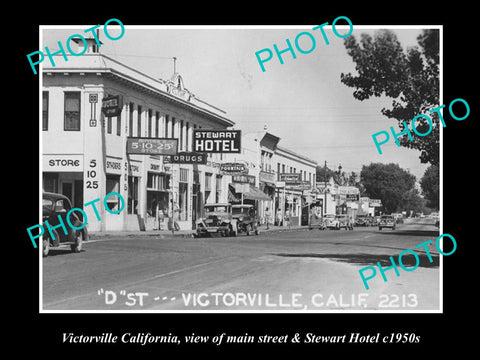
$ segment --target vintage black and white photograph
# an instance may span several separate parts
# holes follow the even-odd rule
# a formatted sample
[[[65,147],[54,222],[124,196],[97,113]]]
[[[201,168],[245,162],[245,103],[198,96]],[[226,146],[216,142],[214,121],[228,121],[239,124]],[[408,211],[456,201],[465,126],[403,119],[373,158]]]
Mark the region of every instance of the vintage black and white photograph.
[[[41,313],[93,312],[254,313],[439,313],[443,311],[443,258],[454,254],[458,239],[442,232],[442,134],[449,122],[466,119],[470,111],[468,98],[442,99],[443,26],[356,26],[353,18],[338,16],[313,25],[239,26],[190,26],[130,25],[113,18],[98,26],[40,26],[40,53],[28,57],[32,72],[39,73],[40,219],[27,232],[39,249],[39,309]]]

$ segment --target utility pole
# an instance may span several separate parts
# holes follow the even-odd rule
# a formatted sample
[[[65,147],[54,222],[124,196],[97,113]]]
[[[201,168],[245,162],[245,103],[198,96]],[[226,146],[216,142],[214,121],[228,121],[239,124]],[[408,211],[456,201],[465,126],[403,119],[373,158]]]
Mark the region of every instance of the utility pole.
[[[327,167],[327,163],[325,160],[324,165],[324,185],[325,183],[324,190],[324,204],[325,212],[324,216],[327,212],[327,179],[326,181],[327,175],[327,171],[326,173]]]

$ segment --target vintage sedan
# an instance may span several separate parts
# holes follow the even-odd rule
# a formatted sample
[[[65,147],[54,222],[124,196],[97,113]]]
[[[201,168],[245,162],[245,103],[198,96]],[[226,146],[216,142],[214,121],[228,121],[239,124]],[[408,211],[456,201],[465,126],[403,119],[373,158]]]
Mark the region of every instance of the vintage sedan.
[[[42,209],[42,213],[44,233],[42,237],[43,243],[43,257],[48,256],[51,247],[59,247],[65,245],[70,245],[71,251],[77,253],[81,251],[83,242],[88,240],[88,231],[84,225],[83,220],[78,217],[75,211],[70,213],[69,222],[67,222],[67,214],[72,208],[70,201],[67,197],[61,194],[47,192],[43,192]],[[60,218],[63,223],[67,232],[67,235],[61,227],[49,231],[46,225],[45,220],[52,228],[60,224]],[[73,227],[68,226],[70,221]],[[73,228],[80,228],[78,230]]]
[[[248,237],[253,231],[257,236],[259,232],[258,227],[258,218],[256,214],[255,207],[249,204],[242,205],[232,205],[232,219],[237,219],[237,225],[238,233],[245,233]]]
[[[232,205],[227,203],[215,203],[211,204],[205,204],[204,207],[205,216],[202,218],[196,221],[196,237],[211,236],[212,234],[216,234],[224,236],[236,236],[238,233],[238,225],[237,227],[238,220],[232,216]]]
[[[326,214],[324,218],[324,224],[327,229],[334,229],[338,230],[340,228],[338,219],[336,218],[335,214]]]
[[[382,230],[382,228],[390,228],[393,230],[395,230],[396,226],[396,222],[395,218],[391,215],[382,215],[378,224],[379,228],[379,230]]]
[[[359,227],[362,226],[369,226],[369,221],[366,215],[357,215],[355,220],[354,225]]]
[[[348,215],[343,214],[335,215],[338,222],[338,226],[337,229],[345,228],[345,230],[353,230],[353,223]]]

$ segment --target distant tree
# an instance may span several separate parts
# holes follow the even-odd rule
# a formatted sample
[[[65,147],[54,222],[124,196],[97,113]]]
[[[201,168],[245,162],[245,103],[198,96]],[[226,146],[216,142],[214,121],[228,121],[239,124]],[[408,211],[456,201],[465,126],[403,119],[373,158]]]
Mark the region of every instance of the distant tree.
[[[426,170],[423,176],[420,180],[420,185],[424,196],[426,200],[426,205],[431,208],[439,210],[439,170],[438,166],[430,165]]]
[[[361,101],[368,99],[373,96],[378,97],[383,95],[393,99],[391,109],[382,108],[381,113],[387,117],[398,120],[398,129],[394,126],[398,133],[404,130],[403,120],[409,126],[414,140],[411,142],[407,134],[399,137],[399,141],[402,146],[415,149],[420,151],[420,159],[422,163],[439,164],[439,119],[436,113],[430,114],[428,111],[440,105],[439,100],[439,31],[435,29],[424,30],[417,38],[418,46],[411,47],[404,51],[395,33],[389,30],[380,30],[375,32],[373,37],[366,33],[361,34],[359,44],[354,36],[345,37],[345,47],[355,63],[357,75],[341,73],[341,82],[348,86],[356,89],[353,93],[354,97]],[[431,118],[434,125],[432,132],[428,135],[423,137],[416,136],[411,129],[411,119],[420,114],[426,114]],[[419,133],[427,133],[429,126],[427,120],[423,118],[418,118],[414,124]]]
[[[372,163],[369,165],[363,165],[360,175],[360,180],[365,189],[366,195],[374,199],[380,199],[384,208],[387,213],[395,212],[401,204],[405,193],[413,189],[415,185],[415,176],[403,169],[397,164],[392,164]]]
[[[322,182],[329,181],[331,177],[335,177],[335,171],[330,169],[330,168],[323,166],[317,165],[316,170],[316,182]]]
[[[408,191],[404,193],[401,200],[397,211],[413,211],[416,213],[424,212],[425,206],[425,199],[422,198],[417,188],[413,188]]]

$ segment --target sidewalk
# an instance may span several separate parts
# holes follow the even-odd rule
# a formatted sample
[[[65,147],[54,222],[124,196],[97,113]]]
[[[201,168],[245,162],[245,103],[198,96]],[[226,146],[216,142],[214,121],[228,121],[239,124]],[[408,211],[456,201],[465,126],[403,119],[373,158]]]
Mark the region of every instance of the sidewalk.
[[[119,231],[97,232],[89,232],[89,240],[96,240],[101,239],[112,238],[117,236],[128,237],[143,237],[176,238],[190,238],[194,237],[195,230],[180,230],[173,233],[169,230],[150,230],[146,231]],[[287,227],[270,225],[268,231],[265,225],[263,225],[258,227],[260,234],[267,232],[282,232],[302,230],[308,229],[308,225],[306,226],[295,226]]]

